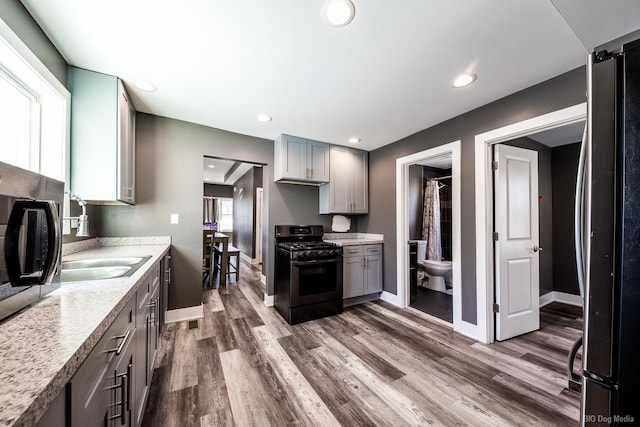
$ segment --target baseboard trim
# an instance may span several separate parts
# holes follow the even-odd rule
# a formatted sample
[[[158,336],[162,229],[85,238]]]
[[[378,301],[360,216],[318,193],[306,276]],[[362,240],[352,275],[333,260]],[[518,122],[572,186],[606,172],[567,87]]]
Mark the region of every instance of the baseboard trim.
[[[563,292],[557,291],[552,291],[541,296],[540,297],[540,307],[545,306],[553,302],[559,302],[571,305],[582,307],[582,300],[580,296]]]
[[[203,305],[202,305],[195,306],[172,310],[167,310],[165,313],[165,323],[174,323],[182,321],[204,318]]]
[[[402,308],[402,305],[399,296],[395,294],[393,294],[387,291],[383,291],[380,295],[380,299],[384,301],[388,302],[394,305]]]
[[[264,301],[265,305],[269,307],[273,307],[275,303],[275,295],[267,295],[265,292],[264,297]]]

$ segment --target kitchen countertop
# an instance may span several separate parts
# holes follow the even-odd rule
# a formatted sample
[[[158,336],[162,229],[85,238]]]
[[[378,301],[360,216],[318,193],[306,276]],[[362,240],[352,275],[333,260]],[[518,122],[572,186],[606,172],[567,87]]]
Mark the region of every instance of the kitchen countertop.
[[[127,256],[152,256],[149,260],[129,277],[63,284],[59,289],[0,324],[0,385],[0,425],[32,425],[40,418],[72,377],[144,279],[170,248],[170,237],[162,238],[97,239],[101,247],[89,244],[79,252],[62,251],[64,261],[98,257]]]
[[[342,246],[358,245],[379,244],[383,243],[384,239],[383,235],[379,234],[365,233],[326,233],[322,236],[324,241]]]

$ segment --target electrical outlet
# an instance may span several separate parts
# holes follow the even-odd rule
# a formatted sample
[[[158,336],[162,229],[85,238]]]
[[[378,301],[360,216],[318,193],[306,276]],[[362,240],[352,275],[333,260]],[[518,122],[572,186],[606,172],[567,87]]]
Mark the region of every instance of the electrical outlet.
[[[175,213],[176,214],[171,214],[170,219],[170,223],[173,224],[178,224],[179,222],[179,214]]]

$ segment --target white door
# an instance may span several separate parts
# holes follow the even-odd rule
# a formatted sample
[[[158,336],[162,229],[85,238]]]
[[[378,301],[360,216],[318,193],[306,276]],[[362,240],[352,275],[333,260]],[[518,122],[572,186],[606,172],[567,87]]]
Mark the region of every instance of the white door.
[[[538,152],[504,145],[494,145],[494,158],[498,163],[494,176],[494,208],[495,216],[494,231],[498,233],[495,242],[495,261],[496,305],[495,310],[496,339],[500,341],[539,329],[539,260],[538,183]]]

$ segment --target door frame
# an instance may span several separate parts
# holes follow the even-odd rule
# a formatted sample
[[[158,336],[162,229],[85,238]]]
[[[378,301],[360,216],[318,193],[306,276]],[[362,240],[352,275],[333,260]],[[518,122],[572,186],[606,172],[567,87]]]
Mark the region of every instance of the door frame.
[[[397,292],[395,296],[389,292],[384,292],[380,297],[402,308],[409,307],[409,252],[408,248],[409,216],[408,208],[409,202],[409,165],[415,164],[422,161],[450,155],[452,163],[452,251],[453,277],[453,329],[468,336],[475,336],[469,331],[476,327],[462,320],[461,299],[461,205],[461,141],[457,140],[434,148],[415,153],[396,159],[396,220]]]
[[[492,157],[492,145],[546,130],[586,120],[587,110],[585,102],[486,132],[475,136],[475,187],[476,203],[475,207],[476,229],[476,276],[477,298],[477,334],[475,338],[485,343],[492,343],[495,339],[495,321],[492,308],[494,300],[494,260],[492,235],[493,229],[493,173],[491,165]]]
[[[255,264],[262,264],[262,249],[263,217],[263,187],[256,187],[256,205],[255,228],[255,234],[254,238],[255,242],[255,255],[252,261]]]

